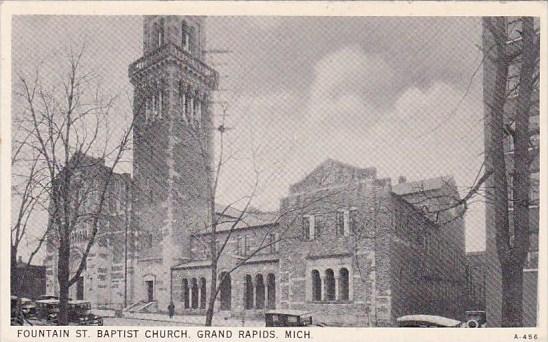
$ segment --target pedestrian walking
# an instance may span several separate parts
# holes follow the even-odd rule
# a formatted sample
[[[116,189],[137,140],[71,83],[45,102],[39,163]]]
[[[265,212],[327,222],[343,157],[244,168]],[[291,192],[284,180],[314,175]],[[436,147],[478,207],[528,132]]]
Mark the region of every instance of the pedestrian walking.
[[[169,302],[171,303],[168,306],[168,312],[170,319],[172,319],[174,315],[174,313],[175,307],[173,302]]]

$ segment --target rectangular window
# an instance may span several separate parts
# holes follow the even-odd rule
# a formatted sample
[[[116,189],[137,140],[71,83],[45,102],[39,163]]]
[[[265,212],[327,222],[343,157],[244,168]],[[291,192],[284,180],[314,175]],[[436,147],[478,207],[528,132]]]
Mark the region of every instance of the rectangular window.
[[[244,242],[243,251],[242,255],[246,256],[249,255],[250,247],[249,238],[248,236],[244,236]]]
[[[280,238],[279,233],[274,233],[274,237],[275,241],[274,239],[275,242],[273,246],[274,248],[274,252],[278,252],[279,250],[279,242]]]
[[[356,209],[351,209],[350,212],[349,217],[350,215],[350,232],[354,233],[357,231],[358,227],[358,210]],[[349,232],[346,232],[348,233],[344,235],[348,235]]]
[[[303,236],[304,240],[310,240],[311,238],[310,230],[311,222],[311,217],[309,216],[303,216],[302,221]]]
[[[235,254],[237,255],[241,255],[242,247],[242,239],[241,237],[237,237],[235,244]]]
[[[345,212],[341,210],[338,210],[336,214],[336,235],[339,236],[343,236],[344,234],[345,213]]]
[[[274,240],[275,242],[275,237],[274,233],[268,233],[268,234],[265,240],[265,251],[269,253],[274,253],[275,251],[275,246]]]
[[[316,238],[320,236],[324,231],[324,224],[325,226],[324,216],[322,215],[316,215],[314,218],[314,238]]]

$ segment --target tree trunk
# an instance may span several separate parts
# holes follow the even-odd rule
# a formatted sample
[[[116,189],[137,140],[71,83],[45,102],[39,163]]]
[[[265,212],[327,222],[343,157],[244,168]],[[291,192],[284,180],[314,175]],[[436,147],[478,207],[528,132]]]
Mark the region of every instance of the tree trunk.
[[[504,107],[506,99],[509,59],[507,55],[507,20],[502,17],[483,19],[485,28],[489,30],[496,40],[496,50],[489,57],[495,61],[496,71],[493,97],[488,118],[490,138],[486,158],[486,171],[492,171],[492,190],[495,213],[494,223],[496,228],[496,248],[501,267],[502,294],[501,323],[503,327],[523,327],[523,268],[529,248],[529,205],[528,201],[529,191],[529,111],[532,88],[532,79],[535,63],[534,47],[535,37],[532,18],[522,18],[522,59],[517,109],[514,114],[515,128],[511,137],[514,143],[513,166],[507,166],[504,153]],[[508,203],[510,197],[513,204],[513,224],[510,226]],[[513,177],[511,196],[509,196],[508,181],[509,176]]]
[[[522,60],[520,72],[519,95],[517,109],[514,115],[515,127],[513,139],[514,139],[513,199],[513,206],[514,244],[510,258],[503,268],[502,285],[503,292],[502,319],[503,326],[514,327],[523,327],[523,269],[530,246],[529,203],[530,182],[529,155],[529,132],[530,102],[532,91],[532,82],[536,56],[534,52],[535,36],[532,17],[522,18]]]
[[[522,263],[514,259],[511,262],[501,265],[502,277],[502,318],[501,325],[504,327],[522,327],[523,323],[522,319],[523,313],[523,273],[522,269],[523,267]]]
[[[16,296],[18,295],[17,291],[18,287],[17,285],[19,280],[17,278],[17,249],[16,247],[12,245],[11,248],[11,253],[10,258],[11,256],[10,265],[10,291],[11,295],[15,295]]]
[[[214,261],[211,266],[211,277],[208,304],[206,312],[206,319],[205,326],[211,326],[213,318],[214,312],[215,301],[217,296],[217,265]]]
[[[70,246],[68,242],[61,240],[60,246],[58,254],[58,272],[59,294],[59,306],[58,321],[58,325],[68,325],[68,312],[69,283],[69,274]]]

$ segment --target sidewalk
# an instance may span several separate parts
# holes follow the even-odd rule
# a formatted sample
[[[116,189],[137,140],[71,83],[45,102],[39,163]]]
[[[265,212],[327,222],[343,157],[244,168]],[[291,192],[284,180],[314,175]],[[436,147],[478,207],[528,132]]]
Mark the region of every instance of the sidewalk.
[[[182,324],[194,326],[204,326],[205,320],[205,315],[175,315],[170,319],[166,313],[134,313],[124,312],[123,318],[156,321],[175,322],[179,322]],[[241,319],[218,317],[214,317],[213,322],[213,326],[252,327],[264,326],[265,324],[264,320],[246,320],[244,324]]]

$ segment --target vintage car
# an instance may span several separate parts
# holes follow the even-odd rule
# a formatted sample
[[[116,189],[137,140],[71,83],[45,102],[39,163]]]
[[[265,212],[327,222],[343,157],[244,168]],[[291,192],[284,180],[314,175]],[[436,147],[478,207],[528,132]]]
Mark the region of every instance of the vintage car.
[[[457,327],[462,327],[463,323],[461,321],[445,317],[432,315],[424,315],[421,314],[417,315],[408,315],[397,318],[397,322],[399,327],[413,327],[434,328]]]
[[[45,323],[50,324],[57,324],[57,318],[59,311],[59,299],[42,299],[36,301],[36,317]]]
[[[36,299],[39,300],[55,299],[59,299],[59,297],[54,295],[41,295]]]
[[[470,328],[484,328],[487,326],[486,313],[485,311],[481,311],[475,310],[477,311],[466,311],[465,314],[466,320],[465,327]]]
[[[21,298],[21,310],[25,317],[26,318],[32,318],[36,316],[36,305],[31,299],[27,298]]]
[[[307,311],[293,310],[270,310],[265,313],[265,322],[267,327],[295,327],[318,326],[322,327],[327,325],[323,323],[313,323],[312,312]]]
[[[11,296],[11,325],[23,325],[24,323],[24,318],[21,311],[21,302],[19,298],[15,296]]]
[[[74,323],[78,325],[94,325],[103,326],[103,318],[95,314],[91,313],[91,304],[89,301],[81,300],[74,300],[68,302],[68,314],[69,322]]]

